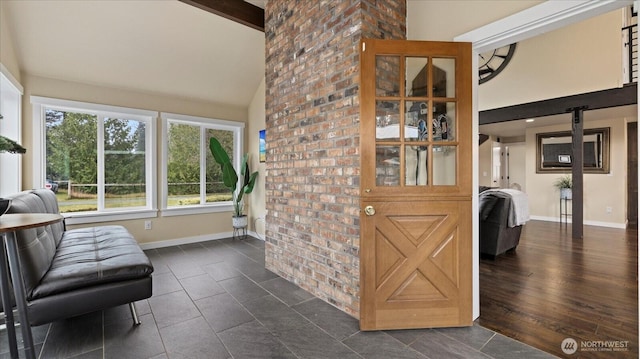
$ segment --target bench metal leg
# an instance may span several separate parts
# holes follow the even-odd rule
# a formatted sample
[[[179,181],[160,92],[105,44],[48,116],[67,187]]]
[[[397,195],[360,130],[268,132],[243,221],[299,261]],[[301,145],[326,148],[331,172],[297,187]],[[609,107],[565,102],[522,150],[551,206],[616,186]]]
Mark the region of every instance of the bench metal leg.
[[[19,261],[15,232],[8,232],[5,239],[7,254],[12,282],[14,289],[15,299],[22,331],[25,354],[27,359],[35,359],[36,356],[30,322],[28,318],[28,309],[26,301],[26,293]]]
[[[133,302],[129,303],[129,306],[134,325],[140,325],[141,323],[139,319],[136,311],[135,306]]]
[[[1,313],[5,320],[5,324],[7,331],[11,358],[18,358],[17,339],[15,329],[16,325],[14,313],[12,309],[13,305],[11,299],[9,279],[9,270],[7,265],[5,248],[3,239],[0,237],[0,296],[2,300],[3,308],[6,312]]]

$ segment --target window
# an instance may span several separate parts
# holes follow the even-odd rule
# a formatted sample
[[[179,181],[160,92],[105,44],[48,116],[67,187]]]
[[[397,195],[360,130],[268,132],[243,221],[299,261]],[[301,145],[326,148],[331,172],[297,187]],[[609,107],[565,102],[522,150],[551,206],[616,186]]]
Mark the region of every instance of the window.
[[[240,162],[240,156],[244,123],[240,123],[174,114],[162,113],[163,127],[163,143],[166,144],[163,155],[163,161],[165,165],[163,169],[163,214],[166,215],[229,210],[231,203],[231,194],[228,188],[223,186],[221,168],[214,160],[209,149],[209,139],[214,136],[221,142],[236,165]]]
[[[34,187],[46,187],[57,193],[60,211],[73,218],[103,216],[105,220],[141,218],[155,216],[154,199],[155,176],[153,172],[154,156],[154,120],[157,116],[156,112],[70,101],[32,97],[34,119],[42,125],[34,132],[34,143],[44,145],[34,149],[35,159]],[[95,222],[94,218],[86,221]]]

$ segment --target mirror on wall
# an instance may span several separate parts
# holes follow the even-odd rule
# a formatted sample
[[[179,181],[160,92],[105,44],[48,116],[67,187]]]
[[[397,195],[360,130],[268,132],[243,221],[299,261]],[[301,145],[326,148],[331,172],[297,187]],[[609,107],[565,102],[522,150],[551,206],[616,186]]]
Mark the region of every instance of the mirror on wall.
[[[549,173],[556,172],[567,173],[571,171],[573,159],[572,148],[572,140],[571,131],[541,133],[537,134],[536,173]],[[584,129],[583,160],[583,168],[585,173],[609,173],[609,128]]]

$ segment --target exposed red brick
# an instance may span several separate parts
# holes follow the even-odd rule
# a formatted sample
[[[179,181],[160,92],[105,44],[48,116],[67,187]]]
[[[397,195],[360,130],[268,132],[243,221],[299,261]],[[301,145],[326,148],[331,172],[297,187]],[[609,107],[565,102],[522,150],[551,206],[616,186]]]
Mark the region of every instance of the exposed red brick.
[[[357,317],[359,313],[359,187],[360,181],[359,86],[359,42],[363,38],[404,39],[406,31],[406,0],[317,0],[309,1],[269,0],[265,6],[266,70],[266,97],[267,157],[265,178],[266,188],[266,267],[321,299]]]

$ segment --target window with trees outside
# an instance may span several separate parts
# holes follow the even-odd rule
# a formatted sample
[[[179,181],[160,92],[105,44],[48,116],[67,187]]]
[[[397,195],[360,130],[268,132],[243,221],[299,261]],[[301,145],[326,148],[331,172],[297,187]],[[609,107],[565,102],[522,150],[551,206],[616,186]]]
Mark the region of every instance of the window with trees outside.
[[[240,161],[244,123],[96,104],[32,96],[34,123],[40,123],[34,129],[33,153],[34,159],[33,188],[47,187],[56,193],[60,209],[70,224],[155,217],[160,209],[164,216],[231,210],[231,192],[223,185],[221,168],[214,160],[209,149],[209,139],[214,136],[222,143],[237,168]],[[157,171],[156,121],[159,115],[162,120],[162,164]]]
[[[31,97],[34,108],[34,117],[42,123],[43,127],[34,131],[34,136],[42,139],[42,146],[34,148],[35,160],[42,164],[41,173],[34,173],[35,187],[47,187],[56,193],[61,213],[88,214],[96,215],[112,213],[152,210],[154,201],[153,190],[154,185],[153,166],[155,157],[153,153],[154,146],[153,127],[157,112],[45,98]]]
[[[32,96],[34,123],[40,123],[34,130],[33,152],[34,156],[34,182],[55,192],[61,212],[74,218],[74,222],[140,218],[155,216],[155,201],[154,190],[156,186],[154,172],[155,154],[154,123],[159,113],[151,111]]]
[[[207,211],[214,209],[227,210],[231,200],[231,194],[228,188],[223,185],[221,168],[215,161],[209,149],[209,142],[211,137],[217,138],[221,143],[236,165],[240,159],[240,150],[244,124],[235,122],[174,114],[162,113],[163,127],[163,142],[166,146],[163,156],[164,172],[167,174],[161,177],[166,181],[163,207],[165,211],[165,215],[182,214],[185,209],[191,213],[197,208]]]

